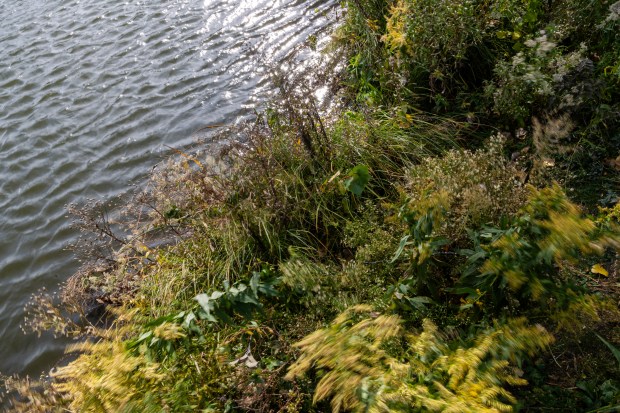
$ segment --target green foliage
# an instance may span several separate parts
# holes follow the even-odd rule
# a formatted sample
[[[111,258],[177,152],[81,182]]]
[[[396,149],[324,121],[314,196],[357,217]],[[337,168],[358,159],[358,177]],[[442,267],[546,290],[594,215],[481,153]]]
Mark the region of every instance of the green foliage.
[[[596,334],[596,335],[599,339],[604,344],[608,347],[618,362],[620,367],[620,350],[612,344],[607,341],[600,336],[601,335]]]
[[[221,384],[213,380],[224,371],[214,362],[213,349],[203,343],[200,347],[204,352],[202,356],[194,354],[197,349],[187,352],[192,347],[186,346],[181,351],[180,362],[172,369],[168,365],[151,362],[141,355],[133,355],[127,352],[123,343],[113,340],[103,340],[96,343],[86,343],[69,348],[80,353],[76,360],[53,373],[53,389],[67,399],[69,411],[97,412],[159,412],[173,406],[174,411],[195,411],[196,408],[208,406],[221,391]]]
[[[176,349],[181,345],[189,346],[190,335],[193,334],[203,338],[202,332],[196,322],[196,315],[192,312],[187,312],[183,311],[175,315],[163,316],[147,323],[143,326],[146,331],[141,334],[138,338],[131,340],[127,343],[127,349],[134,351],[134,355],[141,354],[145,356],[149,361],[159,361],[164,360],[169,357],[176,358],[177,354]]]
[[[328,307],[331,296],[337,292],[337,280],[334,276],[335,268],[315,261],[305,256],[298,253],[293,253],[290,259],[279,264],[279,269],[282,274],[282,282],[289,290],[288,294],[295,297],[294,301],[307,308],[319,306]]]
[[[620,389],[617,382],[610,379],[598,385],[591,382],[583,381],[579,381],[576,385],[578,389],[582,392],[582,398],[584,403],[591,412],[603,413],[608,412],[615,412],[620,406]]]
[[[450,264],[456,266],[454,249],[466,245],[466,234],[471,230],[491,224],[498,224],[506,217],[518,210],[525,202],[525,189],[519,178],[519,171],[503,157],[503,140],[498,137],[491,139],[487,149],[475,152],[451,150],[441,158],[427,157],[420,164],[410,168],[405,189],[407,197],[400,210],[399,216],[408,227],[408,233],[403,236],[391,262],[397,262],[405,252],[410,264],[410,277],[394,287],[399,302],[412,306],[401,300],[413,301],[415,308],[424,303],[416,301],[421,299],[410,296],[413,292],[437,300],[446,288],[452,288]]]
[[[409,363],[394,367],[395,374],[388,378],[388,392],[379,396],[380,402],[374,411],[410,411],[412,405],[422,410],[442,412],[510,412],[516,403],[514,396],[508,391],[508,387],[525,385],[526,381],[520,377],[520,372],[511,364],[526,356],[531,356],[549,345],[554,339],[540,326],[529,327],[523,318],[510,320],[505,324],[496,324],[492,327],[478,333],[471,342],[461,344],[455,348],[440,334],[432,323],[425,321],[423,333],[408,338],[409,346]]]
[[[342,72],[316,75],[316,79],[343,79],[329,85],[334,109],[326,114],[312,98],[316,83],[275,77],[278,97],[256,121],[212,136],[207,157],[174,150],[178,158],[162,165],[127,210],[126,236],[117,236],[104,216],[82,216],[106,242],[93,249],[95,261],[71,279],[59,301],[44,294],[34,297],[27,328],[92,339],[70,349],[80,352],[45,384],[7,380],[17,411],[202,411],[324,411],[329,400],[334,411],[386,411],[505,412],[522,402],[525,409],[544,402],[562,408],[613,408],[618,383],[603,376],[618,370],[600,363],[610,355],[601,343],[588,355],[574,358],[569,349],[598,331],[612,332],[617,315],[618,217],[616,195],[620,84],[618,73],[618,3],[579,1],[555,2],[508,0],[349,0],[346,19],[335,35],[335,64]],[[566,193],[579,198],[586,189],[607,206],[596,219],[586,217]],[[550,363],[535,356],[553,340],[546,330],[515,317],[528,317],[561,332]],[[106,327],[90,323],[84,306],[95,301],[105,306]],[[519,393],[526,377],[532,385]]]
[[[210,294],[199,294],[195,298],[203,312],[198,312],[198,317],[215,323],[220,322],[233,323],[232,314],[238,314],[244,317],[249,318],[256,311],[262,309],[262,305],[259,300],[259,293],[266,297],[275,297],[277,293],[274,288],[275,278],[261,280],[261,275],[265,275],[269,271],[265,270],[260,273],[255,272],[247,285],[241,282],[231,286],[225,281],[223,291],[215,291]]]
[[[382,51],[379,34],[385,24],[385,16],[388,6],[388,2],[381,0],[350,0],[346,2],[348,10],[346,23],[337,29],[335,36],[339,45],[346,50],[349,56],[347,71],[353,80],[356,90],[356,100],[367,103],[378,103],[383,99],[382,90],[376,76],[381,71],[382,61]]]
[[[408,201],[401,209],[400,215],[409,227],[409,233],[402,238],[391,262],[397,261],[405,249],[409,249],[412,270],[412,283],[416,285],[416,293],[421,294],[430,294],[433,298],[437,298],[441,281],[433,278],[429,267],[433,254],[442,246],[448,243],[446,239],[436,235],[436,229],[442,222],[445,213],[447,202],[447,193],[431,194],[415,203]]]
[[[564,54],[551,34],[543,32],[538,36],[529,38],[523,43],[525,47],[508,61],[501,61],[495,66],[494,71],[497,82],[488,84],[485,90],[486,94],[493,99],[495,112],[518,122],[523,125],[535,111],[555,109],[566,111],[581,107],[589,97],[584,93],[577,92],[581,87],[570,83],[581,71],[587,72],[592,62],[586,58],[586,47],[583,43],[578,50]]]
[[[368,169],[365,165],[358,165],[350,170],[344,183],[345,188],[351,192],[355,195],[359,197],[362,193],[368,183],[370,176]]]
[[[367,306],[357,306],[349,309],[337,317],[329,328],[316,331],[295,345],[303,351],[301,357],[290,367],[286,377],[292,379],[315,367],[327,370],[322,376],[314,392],[314,401],[318,402],[331,396],[332,411],[351,410],[359,411],[362,407],[359,394],[364,384],[380,377],[384,370],[388,368],[389,355],[380,347],[385,341],[399,334],[399,317],[380,315],[373,319],[365,319],[355,324],[355,318],[361,314],[370,312],[371,308]]]
[[[388,294],[393,297],[393,299],[399,309],[409,312],[418,312],[425,313],[429,304],[436,304],[433,300],[426,296],[416,295],[417,291],[414,285],[418,282],[412,283],[407,281],[393,285],[388,290]]]
[[[229,218],[221,219],[217,216],[210,219],[199,216],[188,225],[195,231],[192,239],[181,240],[177,245],[159,249],[152,255],[156,260],[155,264],[144,270],[140,282],[140,290],[136,297],[137,304],[155,319],[188,309],[194,303],[194,298],[199,292],[213,290],[227,282],[235,283],[240,274],[245,274],[247,266],[255,250],[254,242],[238,223],[232,222]]]
[[[597,28],[601,36],[601,40],[597,45],[602,54],[602,57],[599,65],[603,70],[604,75],[609,76],[617,84],[620,79],[620,43],[615,35],[620,26],[620,4],[616,1],[608,6],[604,20],[597,24]]]
[[[468,48],[481,42],[484,34],[484,17],[480,19],[479,2],[474,1],[428,0],[398,0],[391,8],[386,27],[386,32],[382,39],[390,51],[397,53],[397,57],[401,59],[405,56],[439,81],[446,76],[450,76],[459,63],[465,59]]]
[[[543,1],[510,1],[498,0],[493,2],[440,0],[399,0],[377,2],[383,4],[381,18],[366,18],[365,25],[361,22],[357,13],[350,14],[338,37],[344,43],[351,49],[350,72],[358,89],[358,96],[361,100],[375,104],[391,100],[415,99],[415,92],[430,97],[437,110],[449,104],[448,100],[455,96],[457,88],[469,94],[472,86],[479,85],[497,61],[519,44],[519,39],[534,32],[544,20],[545,12]]]
[[[143,325],[138,324],[143,318],[136,309],[123,308],[112,310],[117,319],[109,327],[91,329],[91,339],[68,347],[67,352],[76,355],[71,362],[54,370],[50,375],[51,382],[46,384],[46,399],[56,400],[50,406],[65,406],[67,411],[102,412],[158,412],[170,409],[177,411],[191,411],[211,405],[221,392],[223,385],[216,379],[226,369],[217,362],[218,339],[214,336],[203,335],[192,312],[187,312],[154,320]],[[25,385],[20,391],[25,402],[13,404],[24,409],[19,411],[34,411],[41,402],[40,396],[33,385]],[[137,331],[148,330],[137,338],[133,338]],[[53,410],[49,406],[41,411]]]
[[[143,358],[129,355],[124,349],[122,343],[111,341],[101,341],[97,343],[85,343],[73,346],[68,350],[81,352],[80,356],[74,362],[57,370],[52,376],[56,379],[55,390],[62,393],[71,394],[71,402],[68,407],[74,411],[94,412],[121,411],[132,411],[127,408],[132,404],[141,399],[147,402],[148,394],[142,393],[147,389],[156,390],[164,377],[157,364],[149,363]]]
[[[475,234],[475,238],[489,240],[487,245],[480,245],[474,250],[464,251],[469,257],[468,261],[469,269],[465,271],[460,281],[461,286],[478,289],[487,292],[491,303],[497,308],[510,302],[511,294],[515,294],[524,306],[531,300],[548,303],[558,311],[569,306],[583,294],[574,277],[560,270],[568,263],[576,262],[585,255],[600,254],[608,247],[619,248],[617,235],[600,233],[592,220],[583,217],[577,206],[570,202],[563,191],[557,185],[543,190],[530,189],[530,195],[527,203],[513,223],[507,229],[487,229]]]

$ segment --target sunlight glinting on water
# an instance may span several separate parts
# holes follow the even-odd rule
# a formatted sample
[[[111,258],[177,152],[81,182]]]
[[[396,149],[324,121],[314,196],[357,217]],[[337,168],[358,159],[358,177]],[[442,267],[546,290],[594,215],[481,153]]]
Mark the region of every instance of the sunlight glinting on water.
[[[78,267],[70,252],[63,248],[79,235],[66,216],[65,205],[90,198],[108,199],[128,191],[132,184],[138,184],[167,152],[166,146],[182,147],[195,141],[194,131],[206,125],[235,123],[252,115],[270,93],[264,66],[274,65],[328,21],[324,16],[339,6],[337,1],[181,0],[141,2],[81,0],[17,1],[0,4],[0,142],[0,337],[0,372],[7,374],[18,372],[36,375],[49,369],[61,355],[66,342],[49,336],[23,335],[19,328],[24,316],[23,307],[33,293],[44,287],[52,291]]]

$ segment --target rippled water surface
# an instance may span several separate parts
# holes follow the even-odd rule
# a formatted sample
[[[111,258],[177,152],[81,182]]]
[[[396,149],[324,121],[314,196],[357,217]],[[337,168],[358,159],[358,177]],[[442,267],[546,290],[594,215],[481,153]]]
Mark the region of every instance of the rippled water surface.
[[[257,69],[264,60],[277,61],[327,23],[326,15],[336,7],[336,1],[216,0],[127,1],[113,0],[4,0],[0,6],[0,198],[0,372],[37,374],[48,369],[60,356],[66,342],[45,336],[24,335],[19,329],[24,306],[31,294],[43,287],[53,290],[76,269],[77,263],[63,247],[78,236],[65,215],[65,204],[117,195],[144,177],[166,150],[165,145],[179,147],[192,142],[192,132],[205,125],[231,123],[251,113],[261,101],[268,85]]]

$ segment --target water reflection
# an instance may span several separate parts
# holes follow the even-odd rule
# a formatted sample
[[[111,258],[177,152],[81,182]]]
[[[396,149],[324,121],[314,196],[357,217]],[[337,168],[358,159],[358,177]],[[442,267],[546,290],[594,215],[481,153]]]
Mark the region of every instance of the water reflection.
[[[165,145],[178,147],[191,143],[194,131],[207,124],[231,123],[251,114],[267,92],[267,83],[258,69],[260,61],[278,60],[325,23],[324,13],[337,7],[337,1],[260,1],[192,0],[127,2],[123,0],[51,0],[44,2],[6,2],[0,5],[0,137],[0,334],[0,371],[6,373],[21,372],[36,375],[49,368],[61,353],[65,343],[46,336],[37,341],[35,336],[24,336],[19,329],[25,301],[42,286],[52,290],[77,268],[77,264],[63,247],[77,236],[65,216],[64,205],[90,198],[109,198],[126,190],[131,183],[139,182],[166,150]]]

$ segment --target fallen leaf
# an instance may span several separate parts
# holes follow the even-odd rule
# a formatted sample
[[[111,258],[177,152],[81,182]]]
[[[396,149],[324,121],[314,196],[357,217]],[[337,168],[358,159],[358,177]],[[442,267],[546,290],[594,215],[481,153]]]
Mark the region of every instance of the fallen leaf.
[[[252,354],[250,346],[248,344],[248,348],[246,351],[244,355],[229,363],[232,366],[243,363],[246,367],[251,368],[256,368],[259,364],[257,360],[256,361]]]
[[[609,274],[607,270],[600,264],[596,264],[592,266],[591,271],[592,273],[597,274],[604,275],[602,276],[608,277]]]

